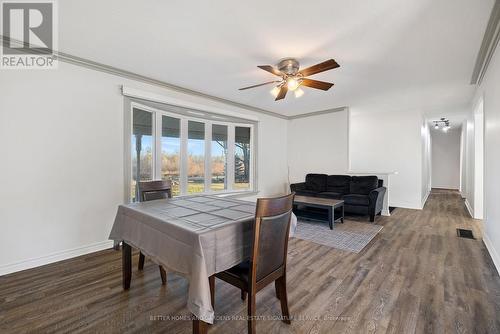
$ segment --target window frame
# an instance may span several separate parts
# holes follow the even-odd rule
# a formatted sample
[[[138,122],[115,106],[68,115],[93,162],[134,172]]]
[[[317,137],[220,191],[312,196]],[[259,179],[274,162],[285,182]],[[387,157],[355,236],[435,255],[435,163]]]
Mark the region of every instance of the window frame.
[[[125,148],[126,152],[125,157],[126,164],[125,169],[126,181],[125,179],[126,201],[132,202],[131,192],[132,180],[132,169],[131,138],[133,135],[133,110],[138,109],[152,113],[152,131],[153,135],[152,146],[153,154],[152,175],[154,180],[158,180],[162,179],[161,170],[161,150],[162,116],[169,116],[180,120],[180,177],[179,181],[180,191],[179,197],[201,195],[220,195],[254,193],[256,189],[256,154],[255,121],[249,121],[249,123],[218,120],[203,117],[195,114],[202,114],[214,117],[219,117],[212,113],[186,108],[186,113],[179,113],[165,110],[140,103],[134,101],[130,101],[130,107],[125,109],[128,114],[125,134],[126,132]],[[188,184],[187,165],[188,121],[194,121],[204,123],[205,127],[205,157],[204,192],[192,194],[187,194]],[[228,132],[228,150],[226,158],[227,169],[225,177],[227,178],[227,189],[215,191],[211,190],[212,174],[212,159],[211,150],[212,142],[212,124],[227,126]],[[235,127],[245,127],[250,128],[250,165],[249,188],[244,190],[238,189],[239,190],[232,189],[235,182],[235,172],[234,168],[235,156]]]

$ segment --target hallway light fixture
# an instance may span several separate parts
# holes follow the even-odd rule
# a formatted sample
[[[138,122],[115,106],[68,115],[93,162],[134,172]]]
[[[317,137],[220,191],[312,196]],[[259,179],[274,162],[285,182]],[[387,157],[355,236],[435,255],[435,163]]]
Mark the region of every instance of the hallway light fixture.
[[[450,121],[447,119],[443,117],[438,120],[431,121],[434,123],[434,129],[438,130],[441,127],[444,132],[446,132],[451,128],[450,125]]]

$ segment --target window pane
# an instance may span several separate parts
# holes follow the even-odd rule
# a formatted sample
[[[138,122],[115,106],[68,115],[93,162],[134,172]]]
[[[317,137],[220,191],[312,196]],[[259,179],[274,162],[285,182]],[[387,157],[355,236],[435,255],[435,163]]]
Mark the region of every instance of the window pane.
[[[250,188],[250,141],[250,127],[235,127],[235,178],[233,187],[235,190],[248,189]]]
[[[211,191],[218,191],[227,189],[226,170],[227,166],[226,157],[228,140],[227,142],[228,135],[228,131],[227,126],[214,124],[212,126],[211,162]]]
[[[133,108],[133,119],[131,145],[132,167],[132,177],[131,190],[132,201],[137,201],[138,195],[137,180],[141,181],[152,180],[152,169],[153,163],[152,159],[153,155],[152,148],[152,114],[149,112]]]
[[[166,116],[162,116],[162,126],[161,149],[161,172],[163,180],[170,180],[172,184],[172,196],[180,195],[180,119]]]
[[[205,124],[200,122],[188,121],[188,186],[187,193],[191,194],[194,193],[204,192],[204,170],[205,166],[204,163],[205,141]]]

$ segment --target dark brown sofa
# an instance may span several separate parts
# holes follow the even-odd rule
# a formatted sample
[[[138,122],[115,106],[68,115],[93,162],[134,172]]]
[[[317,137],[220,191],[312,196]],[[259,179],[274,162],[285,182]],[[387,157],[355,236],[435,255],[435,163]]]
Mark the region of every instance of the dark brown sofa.
[[[327,198],[338,199],[344,200],[344,209],[346,213],[363,214],[370,216],[370,221],[373,222],[376,215],[381,214],[386,189],[383,185],[383,180],[379,180],[376,176],[360,176],[338,175],[314,174],[307,174],[305,182],[292,184],[290,186],[291,190],[298,195]]]

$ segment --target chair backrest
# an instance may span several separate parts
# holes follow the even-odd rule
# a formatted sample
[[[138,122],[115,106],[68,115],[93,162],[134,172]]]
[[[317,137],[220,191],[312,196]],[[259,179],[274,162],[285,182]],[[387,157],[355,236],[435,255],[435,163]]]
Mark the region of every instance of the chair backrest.
[[[257,200],[257,204],[253,234],[253,241],[251,259],[250,278],[253,282],[257,282],[272,273],[281,268],[286,269],[286,264],[289,234],[290,224],[292,212],[294,193],[276,198],[261,198]]]
[[[161,199],[172,198],[171,187],[171,181],[167,180],[156,180],[154,181],[143,181],[139,182],[139,198],[141,202],[146,201]]]

